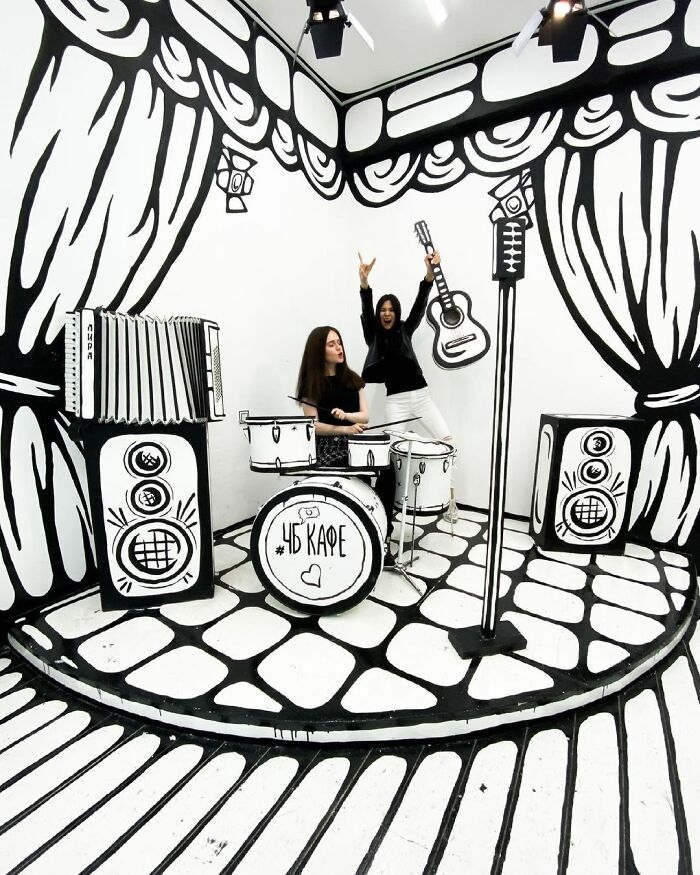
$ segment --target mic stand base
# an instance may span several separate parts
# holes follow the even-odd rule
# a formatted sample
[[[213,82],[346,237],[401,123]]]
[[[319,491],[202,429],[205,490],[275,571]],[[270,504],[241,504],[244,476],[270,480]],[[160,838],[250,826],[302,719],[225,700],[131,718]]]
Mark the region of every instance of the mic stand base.
[[[514,624],[509,621],[500,620],[493,636],[484,636],[481,625],[452,630],[448,634],[448,639],[460,657],[478,657],[500,653],[521,650],[527,646],[527,641]]]

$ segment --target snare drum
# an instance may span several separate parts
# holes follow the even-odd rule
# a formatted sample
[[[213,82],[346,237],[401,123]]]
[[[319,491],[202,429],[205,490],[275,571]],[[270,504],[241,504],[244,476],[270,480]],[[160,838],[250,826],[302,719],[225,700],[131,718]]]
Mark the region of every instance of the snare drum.
[[[371,487],[354,478],[318,477],[309,478],[279,491],[263,505],[254,521],[251,538],[252,561],[259,579],[274,597],[285,604],[311,614],[326,614],[342,612],[357,604],[370,593],[382,569],[387,525],[386,515],[378,496]]]
[[[394,504],[397,509],[401,509],[407,473],[408,473],[408,494],[407,511],[425,515],[442,512],[450,505],[450,489],[456,454],[455,448],[445,442],[412,442],[410,468],[408,472],[408,440],[400,440],[391,445],[391,457],[396,473],[396,485]]]
[[[385,434],[374,435],[364,434],[358,434],[347,437],[348,453],[348,465],[352,468],[381,468],[390,466],[390,436]]]
[[[246,417],[244,429],[250,444],[250,467],[252,471],[267,472],[292,471],[304,469],[316,464],[316,451],[314,421],[313,417],[297,416],[259,417]]]

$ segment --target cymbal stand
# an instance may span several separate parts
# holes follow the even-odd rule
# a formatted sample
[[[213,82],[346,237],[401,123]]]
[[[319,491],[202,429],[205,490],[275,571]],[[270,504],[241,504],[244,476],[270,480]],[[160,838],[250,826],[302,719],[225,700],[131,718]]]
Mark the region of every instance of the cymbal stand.
[[[420,480],[420,475],[416,472],[413,476],[414,492],[413,513],[412,522],[411,545],[411,557],[409,561],[406,565],[409,566],[413,564],[414,560],[415,536],[417,505],[417,491]]]
[[[408,574],[407,569],[413,562],[413,546],[415,542],[415,528],[416,502],[414,497],[414,506],[411,557],[408,563],[403,563],[403,553],[405,537],[406,514],[408,501],[408,486],[412,449],[412,441],[409,437],[407,444],[406,474],[402,498],[401,519],[397,556],[394,566],[386,570],[392,570],[402,575],[409,584],[422,596],[423,594],[419,587]],[[417,492],[417,486],[418,480],[417,475],[414,475],[414,484]]]

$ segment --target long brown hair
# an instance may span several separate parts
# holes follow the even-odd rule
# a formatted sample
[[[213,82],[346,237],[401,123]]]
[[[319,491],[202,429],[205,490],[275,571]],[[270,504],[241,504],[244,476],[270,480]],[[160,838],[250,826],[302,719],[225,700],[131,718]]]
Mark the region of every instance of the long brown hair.
[[[318,326],[311,331],[307,338],[301,362],[298,378],[296,396],[311,402],[318,402],[322,396],[326,381],[325,366],[326,345],[328,334],[332,331],[337,334],[345,351],[341,334],[337,329],[331,326]],[[336,366],[336,376],[343,387],[360,390],[366,384],[361,377],[347,366],[347,361],[345,360]]]

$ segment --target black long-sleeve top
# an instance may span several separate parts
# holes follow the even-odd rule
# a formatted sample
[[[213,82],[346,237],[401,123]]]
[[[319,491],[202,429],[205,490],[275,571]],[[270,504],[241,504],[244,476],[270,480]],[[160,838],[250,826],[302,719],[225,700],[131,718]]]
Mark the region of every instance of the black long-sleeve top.
[[[362,308],[361,320],[364,336],[369,348],[362,377],[368,382],[385,382],[387,395],[416,390],[428,386],[412,347],[411,338],[421,321],[425,313],[432,283],[424,279],[419,286],[419,290],[408,317],[404,322],[398,318],[394,326],[387,331],[378,323],[374,309],[372,288],[360,289]]]

